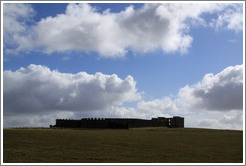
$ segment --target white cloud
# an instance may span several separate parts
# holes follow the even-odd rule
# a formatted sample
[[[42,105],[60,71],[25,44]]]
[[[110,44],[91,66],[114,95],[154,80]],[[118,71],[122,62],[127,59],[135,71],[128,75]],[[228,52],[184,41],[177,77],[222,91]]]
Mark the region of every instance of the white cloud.
[[[3,12],[4,18],[3,22],[4,32],[9,35],[13,33],[20,33],[25,31],[27,24],[26,26],[27,21],[30,21],[30,18],[34,15],[34,11],[30,5],[26,4],[22,4],[18,3],[16,4],[12,3],[14,4],[4,4],[3,7]]]
[[[213,21],[209,24],[217,30],[223,28],[228,30],[232,30],[233,31],[238,32],[243,30],[243,9],[241,4],[237,4],[236,6],[235,4],[235,8],[230,8],[224,12],[219,14],[217,19],[211,20]]]
[[[35,12],[31,6],[32,5],[16,3],[12,3],[10,4],[3,4],[3,31],[4,39],[3,41],[4,47],[8,47],[5,50],[6,53],[14,53],[14,54],[22,50],[23,49],[28,50],[33,48],[32,44],[32,40],[30,30],[30,26],[29,28],[28,23],[32,22],[32,18],[35,14]]]
[[[185,126],[188,127],[208,128],[227,129],[233,129],[242,130],[243,128],[243,111],[234,110],[223,112],[213,111],[213,112],[204,110],[206,111],[201,112],[193,111],[192,110],[189,114],[185,115]]]
[[[109,9],[101,13],[94,7],[88,4],[69,4],[64,14],[60,14],[54,17],[47,17],[29,27],[25,22],[26,18],[30,18],[29,13],[33,14],[33,9],[28,5],[18,4],[22,7],[17,10],[24,13],[19,16],[25,19],[18,20],[17,14],[12,16],[10,12],[17,7],[10,4],[5,4],[4,10],[4,17],[6,21],[4,23],[4,32],[10,36],[8,40],[4,38],[6,44],[15,41],[14,47],[10,47],[6,50],[14,52],[23,51],[30,51],[34,50],[48,53],[69,51],[73,50],[89,52],[94,51],[98,52],[100,56],[107,57],[123,57],[129,49],[135,52],[145,53],[160,48],[165,52],[175,52],[186,53],[191,46],[193,38],[189,33],[189,29],[194,25],[201,26],[205,26],[209,25],[219,30],[222,26],[226,25],[227,29],[232,30],[237,32],[242,30],[242,6],[237,4],[223,3],[224,4],[212,3],[198,3],[182,4],[172,3],[170,4],[165,3],[161,4],[146,4],[139,9],[135,10],[133,6],[130,6],[118,13],[111,13]],[[203,19],[204,14],[217,14],[219,19],[207,20]],[[6,32],[11,25],[9,22],[14,22],[14,29],[17,33],[14,34]]]
[[[144,101],[138,102],[137,106],[137,110],[143,114],[145,114],[145,118],[147,118],[149,119],[153,117],[162,116],[171,116],[173,114],[177,113],[178,109],[175,104],[172,100],[172,99],[168,97],[164,97],[163,99],[157,99],[149,101]]]
[[[61,73],[57,71],[52,71],[46,67],[38,65],[31,65],[26,68],[22,68],[16,71],[3,71],[3,87],[4,115],[27,114],[33,114],[50,113],[58,110],[63,111],[81,112],[86,111],[104,110],[111,107],[113,105],[120,105],[126,102],[138,101],[142,96],[137,92],[136,83],[131,76],[127,76],[124,80],[120,79],[117,75],[105,75],[101,73],[97,73],[94,75],[90,75],[84,72],[82,72],[75,74]]]

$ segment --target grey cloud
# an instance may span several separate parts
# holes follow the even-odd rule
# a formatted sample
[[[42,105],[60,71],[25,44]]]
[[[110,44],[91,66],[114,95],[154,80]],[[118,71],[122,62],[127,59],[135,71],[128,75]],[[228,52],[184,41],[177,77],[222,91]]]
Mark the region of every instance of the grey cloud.
[[[113,105],[120,105],[125,102],[129,102],[139,100],[141,97],[135,86],[136,84],[131,76],[126,77],[125,80],[120,79],[117,75],[105,75],[101,73],[97,73],[94,75],[90,75],[84,72],[82,72],[75,74],[61,73],[57,71],[50,71],[49,68],[37,65],[30,65],[29,67],[20,69],[14,72],[10,71],[4,71],[3,76],[3,101],[4,115],[25,114],[32,114],[47,113],[58,110],[63,111],[85,111],[102,110]]]
[[[210,75],[209,81],[206,81],[209,79],[205,77],[200,86],[196,90],[195,88],[193,93],[195,97],[196,97],[200,99],[202,101],[197,103],[197,107],[206,108],[204,109],[221,111],[232,110],[241,110],[243,107],[243,65],[240,65],[232,67],[228,67],[221,72],[213,76]]]
[[[198,109],[200,107],[210,110],[216,110],[221,111],[237,109],[235,110],[241,110],[243,107],[243,84],[240,84],[238,85],[234,83],[227,83],[227,84],[223,86],[217,85],[213,86],[208,92],[206,92],[203,90],[195,90],[194,92],[194,96],[199,98],[202,99],[202,102],[198,104],[197,105]]]
[[[30,114],[27,116],[24,114],[17,114],[9,116],[4,116],[3,121],[3,126],[4,128],[13,127],[49,127],[49,125],[51,125],[55,124],[55,120],[58,119],[68,119],[79,118],[75,116],[74,117],[74,113],[70,112],[65,112],[67,111],[61,112],[63,111],[57,111],[59,112],[55,112],[47,114],[40,114],[34,115],[36,114]],[[82,117],[78,117],[80,118]]]
[[[202,109],[209,110],[218,111],[243,110],[243,65],[238,65],[236,66],[232,66],[228,67],[216,75],[210,74],[205,75],[202,81],[192,86],[187,86],[183,88],[179,91],[179,100],[183,102],[183,106],[187,103],[186,107],[193,108],[199,110],[204,110]]]
[[[153,7],[155,6],[151,7],[142,8],[141,10],[137,11],[132,11],[132,13],[125,16],[122,19],[119,23],[120,26],[127,37],[127,39],[132,39],[128,41],[130,46],[136,51],[147,51],[159,47],[168,32],[170,27],[170,20],[167,18],[163,18],[156,14],[156,8],[159,6]]]

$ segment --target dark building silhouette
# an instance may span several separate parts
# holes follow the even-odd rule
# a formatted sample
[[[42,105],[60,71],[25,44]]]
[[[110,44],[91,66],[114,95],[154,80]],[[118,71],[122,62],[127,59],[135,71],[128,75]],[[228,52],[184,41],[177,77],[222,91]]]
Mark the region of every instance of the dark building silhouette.
[[[180,128],[184,128],[184,117],[175,116],[172,118],[167,118],[163,117],[153,118],[151,120],[143,119],[123,118],[84,118],[79,120],[63,119],[56,119],[56,123],[54,126],[50,125],[50,127],[67,128],[91,128],[112,129],[124,129],[140,127],[161,127]]]

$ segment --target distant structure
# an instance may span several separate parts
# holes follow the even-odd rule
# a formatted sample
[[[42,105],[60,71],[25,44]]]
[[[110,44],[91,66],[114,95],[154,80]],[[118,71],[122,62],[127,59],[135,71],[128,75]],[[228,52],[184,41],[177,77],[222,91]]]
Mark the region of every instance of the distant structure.
[[[163,117],[153,118],[151,120],[143,119],[123,118],[84,118],[79,120],[65,119],[56,119],[56,124],[52,126],[51,124],[50,127],[65,128],[88,128],[109,129],[125,129],[141,127],[161,127],[180,128],[184,128],[184,117],[175,116],[172,118],[167,118]]]

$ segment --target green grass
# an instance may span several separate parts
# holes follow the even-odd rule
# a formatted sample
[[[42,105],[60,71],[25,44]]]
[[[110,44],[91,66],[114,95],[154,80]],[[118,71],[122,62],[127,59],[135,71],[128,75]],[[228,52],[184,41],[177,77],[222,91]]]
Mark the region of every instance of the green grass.
[[[126,130],[109,130],[111,129],[99,130],[51,129],[3,129],[3,162],[6,163],[89,163],[232,163],[243,162],[243,131],[221,130],[200,129],[184,128],[172,129],[171,128],[138,128]]]

